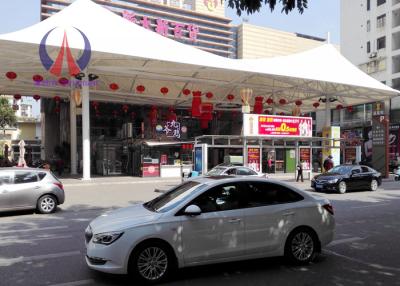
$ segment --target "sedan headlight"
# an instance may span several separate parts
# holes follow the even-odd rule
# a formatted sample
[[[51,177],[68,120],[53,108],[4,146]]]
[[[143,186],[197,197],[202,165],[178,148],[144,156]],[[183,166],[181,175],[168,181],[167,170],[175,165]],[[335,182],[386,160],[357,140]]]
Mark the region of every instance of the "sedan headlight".
[[[108,233],[105,233],[95,234],[93,238],[93,243],[101,244],[106,245],[110,245],[123,235],[123,232],[112,232]]]
[[[336,179],[329,180],[328,183],[333,184],[334,184],[338,182],[338,181],[337,177]]]

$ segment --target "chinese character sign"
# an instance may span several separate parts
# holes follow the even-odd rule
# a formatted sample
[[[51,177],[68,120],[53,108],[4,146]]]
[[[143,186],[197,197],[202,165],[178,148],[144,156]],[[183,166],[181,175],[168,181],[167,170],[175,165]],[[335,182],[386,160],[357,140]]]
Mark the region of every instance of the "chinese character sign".
[[[161,35],[166,36],[170,35],[170,27],[171,29],[171,34],[175,39],[180,39],[185,37],[191,41],[195,42],[197,40],[197,36],[199,32],[199,27],[194,24],[186,24],[173,22],[169,23],[169,22],[163,19],[155,19],[153,24],[151,19],[147,16],[137,16],[134,12],[126,11],[122,11],[122,17],[133,23],[140,25],[145,28],[156,32]],[[155,29],[151,28],[155,25]],[[141,19],[138,18],[141,17]]]
[[[168,121],[164,126],[163,130],[168,138],[169,137],[181,138],[180,132],[181,128],[181,124],[179,122],[175,121]]]
[[[245,137],[246,136],[254,136],[277,137],[312,137],[312,118],[308,117],[304,117],[264,115],[248,114],[244,114],[243,127]]]
[[[256,148],[253,147],[249,148],[248,149],[247,157],[248,159],[248,167],[252,169],[257,172],[260,172],[260,148]]]

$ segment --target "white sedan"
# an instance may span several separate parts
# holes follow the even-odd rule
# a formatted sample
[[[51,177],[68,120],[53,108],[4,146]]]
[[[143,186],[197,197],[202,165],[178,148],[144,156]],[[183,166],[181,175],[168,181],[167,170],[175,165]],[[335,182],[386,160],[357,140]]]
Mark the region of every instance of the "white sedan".
[[[99,271],[118,274],[129,273],[146,282],[154,283],[166,279],[173,269],[191,266],[249,259],[284,255],[291,261],[298,264],[308,263],[333,239],[335,224],[332,207],[327,199],[315,197],[286,184],[276,181],[257,178],[240,178],[200,177],[181,184],[151,201],[107,213],[97,218],[90,223],[85,232],[87,252],[86,261],[89,267]]]
[[[205,174],[207,176],[224,176],[228,175],[235,176],[248,176],[263,177],[267,177],[267,174],[264,174],[260,172],[257,172],[252,169],[248,167],[243,166],[231,165],[217,165]]]

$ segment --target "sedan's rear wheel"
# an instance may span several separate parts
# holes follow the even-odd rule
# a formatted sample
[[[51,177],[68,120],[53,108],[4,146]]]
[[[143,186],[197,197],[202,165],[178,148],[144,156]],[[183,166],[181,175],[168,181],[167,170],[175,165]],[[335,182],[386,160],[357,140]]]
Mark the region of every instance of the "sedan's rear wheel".
[[[43,214],[47,214],[51,213],[55,211],[57,207],[57,202],[55,198],[51,195],[45,195],[40,198],[39,199],[37,203],[37,211]]]
[[[343,194],[346,193],[347,189],[347,186],[345,182],[343,181],[341,181],[338,186],[339,193]]]
[[[317,252],[318,246],[318,240],[314,232],[307,228],[301,228],[292,232],[289,236],[286,243],[285,248],[285,255],[288,260],[293,263],[298,264],[307,264],[313,260]]]
[[[174,262],[173,257],[168,248],[164,244],[156,242],[148,243],[141,246],[134,252],[130,265],[130,273],[144,282],[148,284],[155,284],[165,280],[174,267]]]
[[[376,179],[372,179],[370,187],[371,192],[372,191],[376,191],[378,188],[378,183]]]

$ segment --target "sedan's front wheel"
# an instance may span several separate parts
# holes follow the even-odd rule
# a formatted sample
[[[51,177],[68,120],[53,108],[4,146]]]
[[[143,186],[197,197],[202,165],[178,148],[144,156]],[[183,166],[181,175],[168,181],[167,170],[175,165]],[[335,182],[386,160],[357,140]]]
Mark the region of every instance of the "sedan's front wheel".
[[[171,252],[164,244],[156,242],[151,243],[146,243],[138,248],[134,253],[130,265],[130,273],[144,282],[148,284],[155,284],[165,280],[168,276],[174,267],[174,263],[173,256],[170,252]]]
[[[285,247],[285,257],[291,262],[297,264],[307,264],[313,260],[317,252],[318,246],[318,240],[314,232],[307,228],[299,228],[291,233],[288,238]]]

